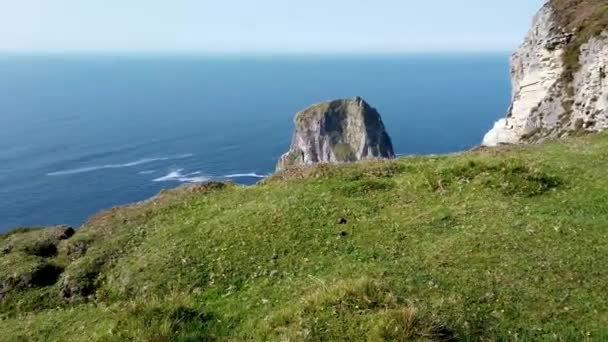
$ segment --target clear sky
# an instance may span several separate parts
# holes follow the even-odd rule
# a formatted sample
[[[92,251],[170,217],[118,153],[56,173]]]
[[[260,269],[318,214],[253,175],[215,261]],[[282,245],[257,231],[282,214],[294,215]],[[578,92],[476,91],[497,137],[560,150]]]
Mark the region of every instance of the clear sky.
[[[9,51],[57,52],[66,51],[129,51],[184,52],[195,51],[225,53],[245,52],[310,52],[314,53],[444,51],[507,51],[517,46],[528,29],[532,16],[544,1],[540,0],[0,0],[0,50]]]

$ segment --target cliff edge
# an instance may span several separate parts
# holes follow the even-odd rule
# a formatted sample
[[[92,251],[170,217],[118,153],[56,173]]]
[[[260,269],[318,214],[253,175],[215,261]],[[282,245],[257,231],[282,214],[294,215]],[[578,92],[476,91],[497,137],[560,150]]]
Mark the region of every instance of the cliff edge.
[[[532,26],[523,43],[511,58],[511,73],[513,89],[512,102],[506,117],[498,121],[492,130],[485,135],[483,144],[489,146],[530,142],[537,142],[550,138],[604,130],[608,127],[608,80],[606,76],[608,61],[608,5],[607,1],[591,0],[550,0],[538,13],[534,18]]]
[[[393,146],[390,138],[386,131],[379,113],[360,97],[349,99],[338,100],[316,104],[297,114],[295,118],[295,131],[290,149],[280,159],[277,166],[277,171],[293,166],[321,163],[331,163],[352,162],[362,160],[394,158]]]
[[[67,227],[31,230],[23,229],[0,235],[0,341],[464,341],[521,340],[608,341],[608,274],[607,197],[608,132],[513,148],[485,149],[441,156],[418,156],[353,164],[329,164],[297,168],[271,176],[261,184],[246,187],[225,183],[199,184],[166,191],[144,202],[100,212],[74,231]]]

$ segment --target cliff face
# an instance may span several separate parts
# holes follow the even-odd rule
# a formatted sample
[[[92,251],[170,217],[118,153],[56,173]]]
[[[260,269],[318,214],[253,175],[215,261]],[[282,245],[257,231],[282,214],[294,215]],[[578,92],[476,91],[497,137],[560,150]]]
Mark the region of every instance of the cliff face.
[[[599,131],[608,128],[608,79],[606,75],[608,68],[608,6],[605,2],[596,0],[552,0],[544,6],[534,18],[532,27],[521,46],[512,56],[511,71],[513,91],[512,102],[506,118],[499,120],[491,131],[486,134],[483,144],[488,146],[541,141],[548,138],[577,134],[586,131]]]
[[[390,138],[386,131],[379,113],[362,99],[358,97],[352,99],[338,100],[314,105],[296,115],[295,120],[295,132],[290,150],[282,156],[277,165],[277,172],[291,166],[324,163],[352,162],[361,160],[390,158],[394,158],[393,146]]]

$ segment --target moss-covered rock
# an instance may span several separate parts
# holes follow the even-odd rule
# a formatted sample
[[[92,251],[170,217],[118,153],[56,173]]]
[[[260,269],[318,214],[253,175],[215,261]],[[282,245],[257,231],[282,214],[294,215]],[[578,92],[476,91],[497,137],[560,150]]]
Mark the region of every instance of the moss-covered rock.
[[[13,291],[23,290],[34,287],[43,287],[52,285],[56,283],[64,269],[63,263],[58,256],[60,247],[64,241],[73,236],[75,232],[70,226],[59,226],[48,228],[21,228],[3,236],[0,240],[0,302]]]
[[[295,118],[295,132],[290,150],[282,156],[277,166],[277,170],[283,170],[291,166],[306,165],[321,163],[337,163],[352,162],[363,160],[393,158],[394,154],[391,139],[386,131],[379,113],[362,99],[357,97],[352,99],[338,100],[316,104],[297,114]]]

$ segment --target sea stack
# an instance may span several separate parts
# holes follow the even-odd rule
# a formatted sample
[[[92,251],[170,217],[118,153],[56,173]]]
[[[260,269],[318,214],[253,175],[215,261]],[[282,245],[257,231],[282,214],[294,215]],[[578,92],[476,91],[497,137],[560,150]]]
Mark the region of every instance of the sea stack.
[[[513,55],[511,63],[511,73],[513,93],[511,105],[506,117],[498,121],[492,130],[486,134],[483,144],[487,146],[522,143],[538,142],[551,138],[605,130],[608,126],[608,15],[606,1],[588,0],[550,0],[535,16],[530,30],[523,43]]]
[[[280,159],[277,166],[277,172],[292,166],[310,165],[320,163],[344,163],[365,160],[395,158],[391,140],[386,131],[379,113],[360,97],[349,99],[342,99],[316,104],[296,114],[294,121],[295,125],[295,131],[290,149]]]

